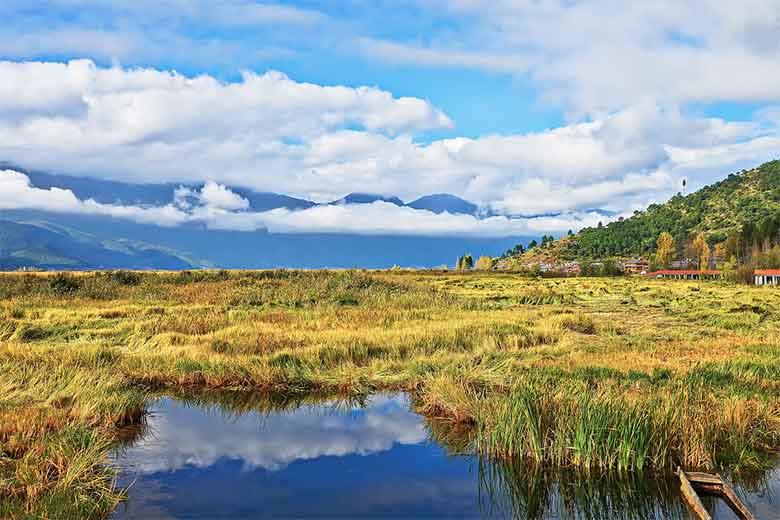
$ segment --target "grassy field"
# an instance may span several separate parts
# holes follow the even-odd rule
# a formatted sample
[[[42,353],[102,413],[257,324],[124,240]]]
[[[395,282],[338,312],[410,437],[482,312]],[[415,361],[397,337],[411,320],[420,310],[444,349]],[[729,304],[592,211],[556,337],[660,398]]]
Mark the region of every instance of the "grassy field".
[[[473,448],[490,457],[523,458],[533,464],[631,473],[668,470],[674,467],[748,469],[762,467],[780,443],[780,290],[723,285],[716,282],[669,282],[634,278],[535,280],[498,273],[451,274],[420,272],[202,271],[177,273],[0,274],[0,517],[103,517],[121,500],[105,458],[119,426],[140,420],[148,394],[184,388],[242,388],[286,394],[336,393],[355,396],[378,390],[401,389],[411,391],[422,414],[471,432]]]

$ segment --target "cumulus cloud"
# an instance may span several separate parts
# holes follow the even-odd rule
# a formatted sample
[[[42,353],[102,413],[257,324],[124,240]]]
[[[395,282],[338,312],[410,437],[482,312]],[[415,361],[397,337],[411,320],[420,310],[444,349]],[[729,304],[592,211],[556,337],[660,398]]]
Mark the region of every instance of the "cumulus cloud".
[[[226,187],[209,180],[201,190],[199,197],[203,204],[216,209],[229,210],[240,210],[249,208],[249,201],[230,190]]]
[[[396,96],[374,87],[327,86],[298,82],[278,72],[245,72],[238,81],[227,82],[208,75],[190,77],[171,71],[146,68],[101,67],[86,59],[67,62],[0,62],[0,159],[29,167],[130,182],[203,184],[199,191],[178,190],[168,207],[155,208],[97,205],[92,201],[70,200],[68,211],[86,211],[174,225],[197,220],[215,228],[299,231],[439,234],[449,232],[495,236],[523,233],[545,221],[527,219],[542,214],[564,214],[575,229],[601,216],[594,208],[623,213],[674,194],[685,177],[692,189],[717,179],[724,173],[774,158],[780,138],[775,109],[766,108],[754,122],[732,122],[719,118],[689,116],[677,106],[645,101],[556,128],[522,134],[420,139],[427,131],[452,128],[453,122],[428,100]],[[348,207],[344,212],[319,206],[303,212],[251,213],[248,201],[225,186],[296,195],[319,201],[332,200],[352,191],[396,195],[407,201],[431,193],[452,193],[508,217],[478,219],[463,215],[435,217],[406,208]],[[55,195],[35,192],[34,200]]]

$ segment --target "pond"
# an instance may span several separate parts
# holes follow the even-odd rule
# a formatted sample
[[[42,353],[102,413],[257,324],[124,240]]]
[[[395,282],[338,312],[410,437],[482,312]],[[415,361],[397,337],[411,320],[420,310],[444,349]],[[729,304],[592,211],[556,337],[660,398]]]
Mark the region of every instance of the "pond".
[[[619,479],[610,477],[528,469],[515,464],[488,462],[468,454],[468,436],[415,413],[406,395],[376,395],[361,401],[322,400],[318,402],[260,398],[249,394],[223,393],[174,398],[166,397],[155,401],[144,425],[123,432],[123,441],[112,456],[121,469],[119,486],[129,486],[127,501],[119,506],[112,519],[182,518],[385,517],[537,518],[541,519],[594,518],[654,519],[689,518],[689,513],[679,498],[678,483],[672,478]],[[780,470],[757,475],[749,485],[740,485],[738,489],[758,518],[780,518]],[[716,518],[736,518],[718,500],[706,502]]]

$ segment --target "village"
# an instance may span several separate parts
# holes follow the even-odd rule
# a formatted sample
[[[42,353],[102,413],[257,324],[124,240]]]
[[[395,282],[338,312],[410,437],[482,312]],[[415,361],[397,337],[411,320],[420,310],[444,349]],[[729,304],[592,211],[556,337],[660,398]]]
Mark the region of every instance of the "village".
[[[696,268],[696,260],[690,259],[684,259],[671,262],[668,269],[652,269],[651,261],[637,256],[636,258],[589,262],[568,261],[559,263],[542,261],[537,263],[529,263],[522,266],[522,271],[537,272],[542,276],[555,277],[568,277],[585,276],[597,274],[612,275],[638,275],[651,278],[677,280],[690,280],[721,279],[724,275],[724,271],[720,269],[709,268],[703,269]],[[771,286],[780,285],[780,269],[754,269],[752,273],[752,283],[757,286]],[[495,267],[499,270],[508,270],[509,266],[500,263]]]

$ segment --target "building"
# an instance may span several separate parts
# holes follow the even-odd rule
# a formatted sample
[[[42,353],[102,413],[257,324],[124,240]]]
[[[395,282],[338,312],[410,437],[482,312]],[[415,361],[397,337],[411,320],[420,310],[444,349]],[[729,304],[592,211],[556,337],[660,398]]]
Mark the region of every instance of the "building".
[[[630,274],[639,274],[647,272],[649,268],[649,262],[641,258],[635,258],[633,259],[624,261],[622,264],[622,268],[625,273]]]
[[[560,268],[561,272],[567,276],[579,276],[581,273],[581,268],[579,263],[575,261],[571,262],[564,263]]]
[[[780,285],[780,269],[759,269],[754,271],[754,282],[756,286],[771,285]]]
[[[646,276],[658,278],[669,279],[700,280],[698,279],[715,279],[721,277],[721,272],[717,270],[661,270],[657,271],[644,273]]]

